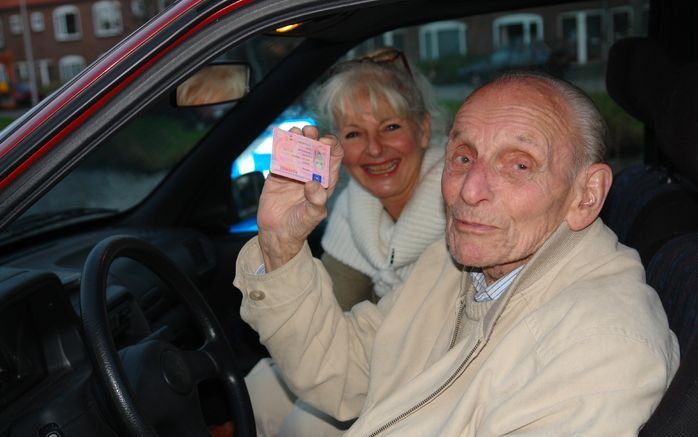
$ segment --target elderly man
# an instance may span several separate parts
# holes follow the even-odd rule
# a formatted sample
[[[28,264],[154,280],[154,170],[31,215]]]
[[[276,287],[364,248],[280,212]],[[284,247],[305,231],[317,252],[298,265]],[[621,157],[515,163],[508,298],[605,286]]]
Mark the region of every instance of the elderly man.
[[[644,271],[636,252],[619,244],[614,234],[597,218],[611,183],[612,172],[602,161],[604,124],[593,104],[581,91],[562,81],[535,73],[508,74],[475,91],[458,110],[448,142],[441,189],[447,205],[446,242],[438,242],[425,251],[405,285],[375,305],[365,301],[343,314],[332,295],[332,284],[320,262],[312,258],[304,239],[324,216],[328,191],[314,183],[301,184],[272,176],[267,180],[260,203],[259,236],[247,244],[238,258],[235,284],[244,292],[242,317],[258,331],[291,389],[305,401],[342,421],[359,416],[346,435],[454,436],[547,435],[634,436],[660,400],[678,365],[678,347],[655,292],[644,281]],[[333,145],[333,175],[337,174],[342,151],[334,139],[327,137],[321,140]],[[306,127],[305,134],[315,136],[317,131]]]

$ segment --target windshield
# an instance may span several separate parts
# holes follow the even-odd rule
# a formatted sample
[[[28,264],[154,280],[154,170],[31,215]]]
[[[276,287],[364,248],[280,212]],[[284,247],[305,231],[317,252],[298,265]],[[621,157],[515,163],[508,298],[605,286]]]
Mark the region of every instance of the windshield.
[[[171,102],[171,97],[168,93],[145,111],[135,117],[104,142],[88,157],[0,234],[0,241],[7,241],[82,221],[112,215],[129,210],[144,200],[175,167],[198,143],[210,129],[236,103],[228,103],[199,107],[175,107]],[[248,63],[251,67],[250,87],[260,82],[273,67],[301,42],[300,38],[259,35],[225,53],[213,62],[232,61]]]

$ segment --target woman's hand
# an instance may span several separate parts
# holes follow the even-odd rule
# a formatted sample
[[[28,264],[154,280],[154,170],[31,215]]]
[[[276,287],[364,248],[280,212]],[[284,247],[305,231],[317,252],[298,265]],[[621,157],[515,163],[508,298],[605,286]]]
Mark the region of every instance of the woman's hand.
[[[303,183],[270,173],[265,182],[260,199],[257,217],[259,242],[267,273],[282,266],[297,254],[302,248],[305,241],[314,228],[327,216],[326,202],[336,186],[344,151],[335,136],[323,136],[320,141],[331,146],[330,159],[330,182],[327,190],[318,183],[313,181]],[[301,130],[304,136],[314,139],[318,138],[319,132],[315,126],[306,126]],[[291,132],[301,133],[300,129],[292,127]]]

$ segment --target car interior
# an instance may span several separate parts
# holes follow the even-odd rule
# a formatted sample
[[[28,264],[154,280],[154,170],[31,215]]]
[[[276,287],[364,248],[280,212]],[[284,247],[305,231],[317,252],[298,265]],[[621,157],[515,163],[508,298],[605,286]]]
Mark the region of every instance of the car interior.
[[[639,435],[644,436],[698,436],[698,141],[693,131],[698,122],[698,5],[676,0],[550,1],[481,1],[425,0],[288,2],[285,9],[263,0],[213,24],[206,21],[224,1],[199,8],[196,23],[210,23],[197,38],[165,53],[159,62],[171,62],[170,70],[146,71],[109,105],[94,110],[100,120],[67,140],[69,152],[45,166],[47,173],[10,220],[3,219],[0,235],[0,436],[32,436],[207,435],[200,430],[232,421],[236,436],[256,435],[242,377],[268,352],[239,315],[240,293],[233,285],[237,253],[255,233],[256,202],[261,191],[270,128],[288,120],[311,121],[328,130],[312,113],[313,90],[334,63],[385,46],[400,47],[433,84],[447,118],[474,86],[472,78],[457,77],[462,64],[483,62],[495,48],[493,43],[481,43],[487,50],[477,54],[478,41],[494,33],[502,46],[506,37],[523,41],[543,31],[526,21],[533,14],[552,17],[544,39],[551,44],[549,63],[526,66],[558,74],[593,94],[613,120],[611,145],[607,159],[614,169],[614,182],[600,217],[624,244],[636,248],[647,271],[647,282],[657,291],[681,347],[681,365],[667,393]],[[230,64],[244,79],[243,90],[219,103],[178,103],[177,88],[207,68]],[[169,368],[150,368],[151,357],[162,354],[166,345],[175,345]],[[594,26],[615,22],[619,29],[628,16],[635,20],[611,38]],[[314,255],[321,255],[322,225],[308,239]],[[448,42],[456,32],[468,41],[467,51]],[[578,44],[573,55],[552,44],[555,40]],[[581,30],[591,35],[581,57]],[[451,56],[435,57],[434,48],[454,51]],[[496,19],[517,16],[526,26]]]

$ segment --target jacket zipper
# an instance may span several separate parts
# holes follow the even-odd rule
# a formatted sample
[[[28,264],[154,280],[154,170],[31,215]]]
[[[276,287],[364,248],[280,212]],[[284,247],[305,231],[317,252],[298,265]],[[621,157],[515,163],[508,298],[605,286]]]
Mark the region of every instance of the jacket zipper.
[[[454,373],[440,386],[433,392],[423,400],[388,422],[369,435],[369,437],[374,437],[403,420],[430,402],[439,395],[455,381],[465,368],[468,362],[481,343],[482,339],[478,339],[475,345],[458,367]],[[465,297],[461,297],[453,336],[448,349],[451,350],[456,343],[461,326],[462,315],[465,308]],[[461,281],[461,294],[463,289],[464,283]]]
[[[455,346],[461,326],[462,322],[461,322],[463,314],[465,307],[465,299],[461,297],[459,309],[457,313],[457,317],[454,332],[451,341],[447,350],[451,350]]]
[[[453,374],[438,388],[423,400],[388,422],[369,435],[369,437],[375,437],[406,418],[434,399],[450,386],[464,370],[470,359],[479,346],[482,340],[478,339],[475,345]]]
[[[465,285],[465,276],[466,274],[464,270],[461,275],[459,308],[457,315],[456,322],[453,335],[451,341],[449,345],[448,350],[452,349],[457,341],[459,333],[462,323],[462,318],[465,307],[465,293],[464,289]]]

